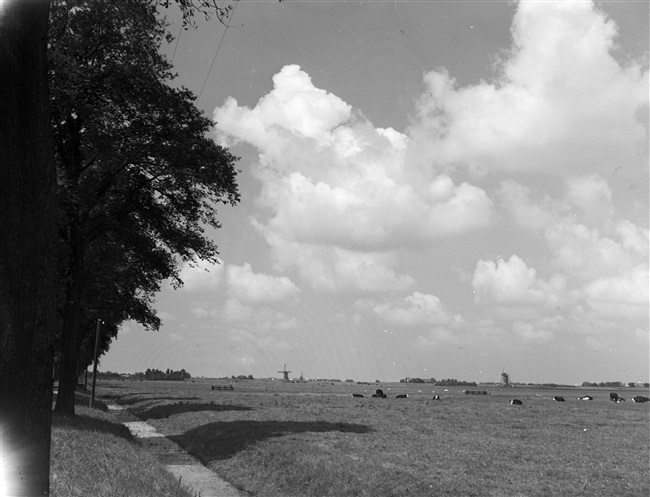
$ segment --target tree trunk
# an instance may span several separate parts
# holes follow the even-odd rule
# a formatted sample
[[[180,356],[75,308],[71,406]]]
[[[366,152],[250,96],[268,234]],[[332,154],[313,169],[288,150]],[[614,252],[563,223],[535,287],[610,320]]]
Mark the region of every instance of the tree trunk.
[[[79,345],[78,340],[82,301],[84,293],[85,271],[85,259],[84,240],[77,225],[73,224],[71,228],[71,237],[72,253],[66,289],[66,299],[63,316],[63,322],[61,340],[61,357],[59,373],[59,388],[55,410],[59,414],[71,417],[75,415],[75,394],[78,377],[78,367]]]
[[[0,436],[7,495],[28,496],[49,495],[53,341],[56,303],[56,178],[50,127],[46,53],[49,2],[42,0],[6,1],[0,5],[0,171]]]

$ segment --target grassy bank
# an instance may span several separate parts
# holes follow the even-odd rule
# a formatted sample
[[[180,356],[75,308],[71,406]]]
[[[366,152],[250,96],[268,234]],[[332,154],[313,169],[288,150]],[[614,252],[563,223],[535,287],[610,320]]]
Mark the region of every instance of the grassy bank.
[[[120,423],[116,423],[111,415],[98,409],[89,409],[86,395],[78,395],[77,416],[72,420],[53,414],[50,485],[52,497],[192,497],[192,493],[181,487],[174,477],[163,468],[154,458],[135,443],[126,427]]]
[[[553,390],[521,388],[509,390],[495,389],[485,396],[464,395],[461,389],[440,392],[442,401],[432,401],[432,393],[410,388],[407,400],[393,397],[407,387],[393,384],[389,399],[353,398],[350,393],[366,387],[280,384],[238,384],[233,392],[212,392],[208,383],[137,382],[102,391],[131,408],[134,412],[184,447],[229,482],[255,495],[267,497],[350,496],[554,496],[579,495],[596,497],[647,496],[650,492],[647,470],[650,461],[649,412],[647,404],[609,403],[608,391],[589,392],[596,397],[592,402],[579,401],[582,389]],[[523,401],[523,406],[509,406],[509,399],[515,396]],[[559,393],[568,400],[561,404],[550,399]]]

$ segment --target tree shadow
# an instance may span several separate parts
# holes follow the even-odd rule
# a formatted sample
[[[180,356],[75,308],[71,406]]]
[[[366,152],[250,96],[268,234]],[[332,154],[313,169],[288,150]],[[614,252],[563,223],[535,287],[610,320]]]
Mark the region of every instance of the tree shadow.
[[[77,388],[75,391],[75,406],[88,406],[90,400],[91,392],[83,389]],[[106,404],[96,397],[94,404],[94,408],[101,411],[108,411]],[[58,394],[57,392],[54,392],[52,396],[52,408],[56,405]]]
[[[133,442],[134,438],[128,428],[123,423],[115,423],[104,419],[86,415],[78,414],[73,417],[63,416],[53,412],[52,417],[52,427],[55,428],[59,427],[82,431],[94,431],[109,434],[126,439]]]
[[[342,432],[362,434],[370,433],[374,431],[371,427],[365,425],[345,423],[335,423],[320,421],[301,422],[297,421],[261,421],[243,420],[230,422],[216,422],[203,425],[188,431],[182,435],[167,437],[180,445],[207,465],[211,461],[227,459],[257,442],[298,433],[312,432],[316,433],[331,432]]]
[[[226,411],[249,411],[254,410],[250,407],[234,405],[225,405],[206,403],[191,403],[177,402],[177,403],[158,406],[141,410],[135,409],[131,412],[143,420],[152,419],[162,419],[177,414],[206,411],[215,411],[219,412]]]
[[[162,396],[152,397],[148,396],[136,395],[129,397],[129,396],[134,394],[128,394],[124,396],[114,395],[103,395],[102,398],[107,399],[111,399],[123,406],[130,406],[141,402],[158,401],[169,400],[178,401],[201,400],[201,397],[178,397]]]

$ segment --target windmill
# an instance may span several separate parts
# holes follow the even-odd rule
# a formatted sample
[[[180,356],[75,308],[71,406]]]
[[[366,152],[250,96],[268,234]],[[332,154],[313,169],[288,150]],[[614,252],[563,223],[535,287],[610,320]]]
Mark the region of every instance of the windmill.
[[[510,382],[509,378],[509,374],[504,372],[501,373],[501,386],[506,387],[511,387],[512,385]]]
[[[285,362],[283,370],[277,371],[279,373],[283,373],[283,380],[288,382],[289,380],[290,382],[289,376],[288,376],[291,371],[287,371],[286,368],[286,364]]]

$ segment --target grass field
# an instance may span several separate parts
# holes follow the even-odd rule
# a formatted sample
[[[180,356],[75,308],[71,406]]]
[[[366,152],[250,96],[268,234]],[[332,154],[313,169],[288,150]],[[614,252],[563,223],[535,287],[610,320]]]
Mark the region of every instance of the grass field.
[[[629,401],[619,404],[609,402],[608,389],[475,388],[488,390],[489,395],[464,395],[461,388],[438,388],[425,384],[381,384],[389,399],[368,398],[377,386],[346,383],[288,383],[257,380],[236,382],[234,391],[212,391],[209,386],[219,381],[201,379],[190,382],[101,382],[99,392],[104,398],[119,402],[190,451],[214,471],[239,488],[258,496],[513,496],[648,496],[650,492],[650,404],[631,403],[632,395],[648,395],[648,391],[624,389],[617,392]],[[509,405],[510,398],[522,399],[523,406]],[[565,403],[551,401],[554,394],[566,397]],[[577,400],[583,394],[593,395],[594,401]],[[409,393],[406,399],[394,399],[395,393]],[[352,398],[352,393],[363,393],[365,398]],[[432,401],[433,391],[443,399]]]
[[[99,409],[88,409],[88,392],[77,392],[76,418],[70,419],[53,414],[50,483],[52,497],[196,497],[189,490],[185,488],[150,455],[133,440],[129,431],[123,424],[116,422],[113,416]]]

